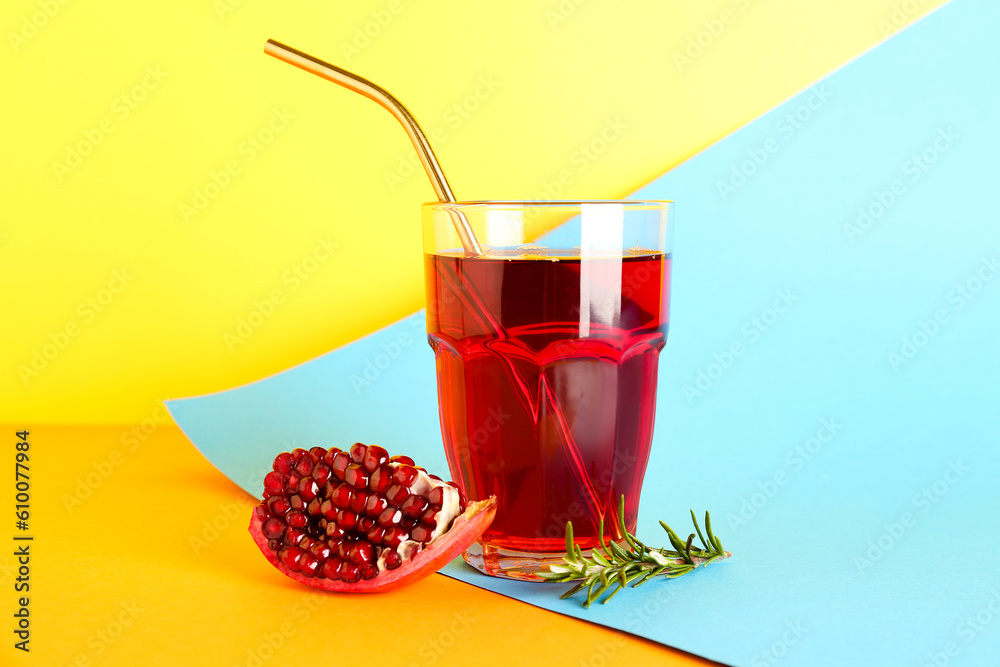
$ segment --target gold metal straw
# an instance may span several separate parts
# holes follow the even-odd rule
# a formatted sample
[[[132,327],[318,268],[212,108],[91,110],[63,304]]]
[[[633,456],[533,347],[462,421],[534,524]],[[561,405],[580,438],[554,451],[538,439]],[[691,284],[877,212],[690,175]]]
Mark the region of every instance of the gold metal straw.
[[[410,139],[431,182],[438,199],[444,202],[456,202],[455,197],[440,165],[424,133],[413,116],[397,98],[379,86],[357,75],[273,40],[268,39],[264,48],[265,53],[358,93],[376,102],[386,109],[400,122]],[[483,254],[483,250],[466,217],[460,214],[451,216],[465,252],[477,256]]]

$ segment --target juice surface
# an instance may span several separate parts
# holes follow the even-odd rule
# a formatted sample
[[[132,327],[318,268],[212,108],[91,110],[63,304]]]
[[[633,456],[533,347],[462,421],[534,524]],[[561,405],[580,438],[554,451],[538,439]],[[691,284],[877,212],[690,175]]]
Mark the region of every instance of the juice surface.
[[[568,253],[561,256],[539,254],[467,258],[452,254],[426,255],[429,341],[436,354],[440,415],[446,453],[452,475],[471,499],[498,495],[498,514],[482,541],[504,548],[532,552],[563,551],[566,520],[572,520],[577,540],[585,547],[596,545],[599,518],[605,518],[605,536],[619,539],[612,527],[619,496],[626,496],[626,527],[632,531],[653,430],[658,356],[667,334],[670,256],[634,250],[631,255],[581,259]]]

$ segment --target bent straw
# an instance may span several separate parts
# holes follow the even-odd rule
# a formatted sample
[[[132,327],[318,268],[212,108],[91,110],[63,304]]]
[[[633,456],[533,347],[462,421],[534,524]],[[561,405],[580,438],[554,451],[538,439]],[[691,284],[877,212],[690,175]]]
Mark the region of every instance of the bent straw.
[[[265,53],[358,93],[376,102],[391,113],[401,124],[409,137],[440,201],[452,203],[456,200],[444,173],[425,135],[416,120],[401,102],[386,90],[362,77],[273,40],[268,39],[264,48]],[[477,256],[483,255],[483,250],[465,215],[451,216],[465,252]]]

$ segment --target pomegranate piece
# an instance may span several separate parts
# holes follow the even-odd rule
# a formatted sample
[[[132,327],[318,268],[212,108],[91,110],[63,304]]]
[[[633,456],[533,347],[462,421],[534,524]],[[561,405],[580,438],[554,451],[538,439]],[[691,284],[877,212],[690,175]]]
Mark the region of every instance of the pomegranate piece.
[[[297,449],[277,455],[264,483],[264,500],[252,514],[249,530],[255,542],[270,563],[287,576],[307,585],[331,591],[367,592],[389,590],[434,573],[479,538],[494,518],[496,497],[467,503],[458,486],[427,473],[407,456],[390,456],[381,446],[356,443],[346,451],[336,448]]]

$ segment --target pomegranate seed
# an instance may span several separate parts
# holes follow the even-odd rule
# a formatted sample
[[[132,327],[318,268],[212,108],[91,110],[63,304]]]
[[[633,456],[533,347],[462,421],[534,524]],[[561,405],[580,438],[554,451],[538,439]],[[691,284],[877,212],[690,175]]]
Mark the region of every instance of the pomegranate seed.
[[[354,543],[345,539],[341,541],[338,545],[337,550],[337,554],[341,559],[346,561],[349,560],[350,549],[351,549]]]
[[[325,452],[322,460],[332,469],[333,465],[333,458],[340,450],[339,448],[333,447]]]
[[[368,496],[365,507],[365,513],[369,516],[375,517],[382,513],[388,506],[388,501],[384,498],[373,493]]]
[[[351,486],[345,483],[341,483],[336,489],[332,495],[332,499],[335,504],[341,508],[345,508],[349,507],[351,498],[353,493]]]
[[[335,521],[336,517],[337,508],[331,500],[326,500],[320,505],[320,510],[324,518],[330,521]]]
[[[309,550],[316,542],[308,536],[302,538],[299,542],[297,546],[304,551]]]
[[[299,559],[298,566],[300,572],[307,577],[315,576],[319,569],[320,565],[320,561],[315,556],[308,552],[303,552]]]
[[[298,485],[301,481],[301,477],[294,472],[286,479],[285,491],[290,494],[296,493]]]
[[[320,486],[325,485],[329,480],[332,474],[330,466],[325,463],[321,462],[316,464],[313,470],[312,476]]]
[[[386,497],[391,504],[398,507],[404,503],[410,495],[409,489],[404,486],[396,484],[390,487],[386,493]]]
[[[429,503],[426,498],[418,495],[412,495],[404,501],[400,507],[404,515],[412,519],[419,519],[428,507]]]
[[[289,453],[295,461],[301,460],[302,456],[309,454],[306,450],[302,448],[295,448]]]
[[[390,457],[389,461],[395,463],[403,464],[413,466],[414,464],[413,459],[408,456],[402,455],[397,455]]]
[[[418,472],[415,467],[408,465],[401,465],[396,467],[393,473],[393,482],[404,487],[408,487],[418,477]]]
[[[339,559],[332,559],[323,564],[321,572],[324,577],[331,580],[335,580],[340,578],[340,569],[343,562]]]
[[[444,493],[442,487],[434,487],[428,495],[427,498],[430,505],[435,508],[441,508],[443,504],[443,495]]]
[[[414,519],[409,519],[404,517],[404,518],[399,525],[406,530],[410,531],[418,525],[418,521]]]
[[[271,518],[264,522],[262,529],[264,536],[271,540],[276,540],[281,538],[284,534],[286,526],[280,519]]]
[[[375,523],[375,519],[371,517],[367,517],[360,518],[356,529],[360,532],[366,532],[374,527]]]
[[[367,532],[367,537],[370,542],[375,545],[380,545],[382,542],[386,533],[386,528],[382,526],[376,526]]]
[[[269,513],[264,503],[261,504],[254,507],[254,517],[258,520],[263,521],[268,518]],[[274,497],[280,497],[279,495]]]
[[[292,546],[297,546],[302,539],[306,537],[306,532],[299,528],[290,527],[286,530],[285,537],[285,543],[286,543]]]
[[[311,475],[314,464],[311,458],[307,455],[298,461],[293,471],[301,477],[305,477]]]
[[[353,462],[359,464],[363,462],[368,447],[364,444],[359,442],[351,446],[350,455]]]
[[[369,478],[369,473],[359,464],[351,463],[345,472],[345,482],[358,489],[363,489],[368,486]]]
[[[310,501],[305,510],[311,515],[319,515],[321,512],[321,501],[319,497],[317,497]]]
[[[289,526],[296,528],[304,528],[308,522],[308,516],[300,510],[291,510],[286,516],[286,520]]]
[[[369,481],[369,486],[372,491],[379,494],[384,494],[392,483],[393,469],[387,465],[381,465],[372,474]]]
[[[378,516],[378,523],[386,527],[392,527],[398,525],[402,517],[401,511],[394,507],[388,507]]]
[[[369,445],[361,463],[370,472],[374,472],[378,467],[386,463],[389,459],[388,452],[382,447],[375,445]]]
[[[274,459],[273,466],[273,470],[283,475],[288,475],[291,471],[294,462],[294,458],[289,452],[282,452]]]
[[[303,477],[298,487],[299,495],[307,502],[313,500],[320,492],[320,487],[312,477]]]
[[[372,564],[368,564],[361,567],[360,569],[361,579],[367,580],[375,578],[378,574],[378,570],[376,566]]]
[[[373,562],[375,558],[374,550],[371,544],[365,541],[357,542],[351,549],[350,554],[350,560],[356,564],[359,565],[367,564]]]
[[[281,546],[281,541],[276,539],[274,540],[269,540],[268,545],[269,549],[273,551],[278,551]]]
[[[284,478],[280,473],[272,471],[267,474],[264,479],[264,491],[269,496],[277,495],[283,492],[285,485]]]
[[[283,516],[291,507],[287,497],[280,495],[271,497],[267,501],[267,507],[270,514],[274,516]]]
[[[352,583],[357,582],[360,578],[360,570],[356,564],[349,562],[344,562],[340,569],[340,578],[347,583]]]
[[[395,551],[391,550],[387,550],[383,552],[385,556],[384,561],[386,569],[390,570],[398,568],[402,563],[402,557]]]
[[[366,503],[368,499],[368,495],[365,491],[359,490],[355,490],[352,494],[349,505],[351,510],[361,515],[365,511]]]
[[[299,495],[296,494],[289,497],[289,502],[292,509],[302,509],[305,507],[305,503]]]
[[[328,537],[333,538],[338,538],[343,537],[346,533],[345,529],[338,524],[334,520],[328,523],[325,531]]]
[[[331,466],[333,474],[338,480],[343,481],[345,478],[345,473],[348,466],[351,462],[351,456],[345,452],[339,451],[334,456]]]
[[[430,540],[433,529],[419,523],[417,526],[413,528],[410,534],[412,539],[415,541],[425,543]]]
[[[397,525],[387,530],[386,534],[383,540],[383,544],[387,547],[394,549],[403,541],[409,539],[409,534]]]
[[[309,454],[313,461],[316,462],[321,461],[327,452],[327,449],[317,446],[315,446],[309,449]]]
[[[328,543],[320,541],[312,545],[309,550],[312,555],[313,555],[322,562],[327,561],[332,556],[332,552],[328,544]]]
[[[357,514],[350,510],[343,510],[338,511],[337,518],[337,523],[347,530],[353,529],[358,524],[358,518]]]
[[[298,571],[299,562],[304,552],[297,547],[292,546],[282,550],[278,555],[283,564],[293,571]]]

